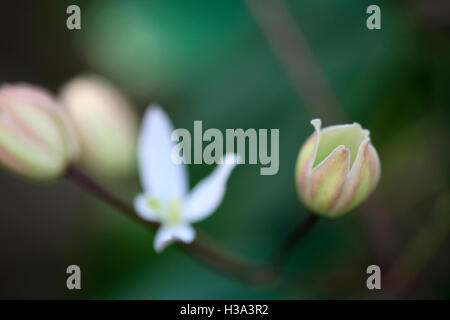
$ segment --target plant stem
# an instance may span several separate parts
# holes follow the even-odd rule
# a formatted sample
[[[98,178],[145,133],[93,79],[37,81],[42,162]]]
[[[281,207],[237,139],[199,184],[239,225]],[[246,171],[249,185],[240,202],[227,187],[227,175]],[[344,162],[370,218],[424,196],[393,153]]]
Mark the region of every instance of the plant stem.
[[[271,256],[268,261],[271,264],[264,264],[258,265],[240,259],[233,254],[227,251],[221,247],[205,234],[198,231],[196,240],[189,244],[178,242],[175,244],[196,258],[209,268],[220,271],[233,278],[242,282],[254,285],[264,286],[269,284],[279,272],[281,266],[287,259],[296,245],[303,237],[313,225],[317,219],[316,215],[311,213],[286,240]],[[98,183],[75,166],[71,164],[66,171],[66,177],[102,200],[124,213],[129,217],[150,229],[156,231],[159,227],[159,223],[152,222],[141,219],[135,212],[134,208],[126,203],[105,187]]]
[[[278,273],[280,270],[282,265],[285,263],[292,253],[296,245],[310,230],[318,220],[319,216],[311,212],[297,227],[279,247],[269,256],[268,260],[269,264],[273,266],[274,270]]]
[[[197,240],[190,244],[178,243],[176,244],[197,258],[207,266],[223,272],[232,277],[244,282],[255,284],[259,283],[264,284],[260,274],[264,274],[267,272],[251,272],[257,269],[256,266],[247,263],[240,260],[228,253],[223,249],[216,245],[212,246],[212,240],[202,241],[206,236],[198,232]],[[155,231],[159,228],[159,224],[141,219],[135,212],[134,208],[122,200],[106,188],[95,181],[75,166],[71,164],[66,171],[66,175],[69,179],[107,203],[126,214],[127,216],[144,225],[151,230]],[[206,242],[211,244],[206,246]]]
[[[159,225],[158,223],[143,220],[138,217],[135,212],[134,208],[129,205],[103,186],[98,183],[74,165],[70,165],[66,171],[66,177],[77,184],[84,189],[87,190],[105,202],[118,209],[134,220],[144,224],[151,229],[155,231],[158,229]]]
[[[297,95],[304,105],[310,115],[315,117],[331,119],[336,122],[344,117],[337,106],[336,98],[327,79],[325,74],[317,60],[302,31],[287,7],[284,1],[280,0],[246,0],[247,7],[262,31],[270,46],[274,52],[285,71]]]

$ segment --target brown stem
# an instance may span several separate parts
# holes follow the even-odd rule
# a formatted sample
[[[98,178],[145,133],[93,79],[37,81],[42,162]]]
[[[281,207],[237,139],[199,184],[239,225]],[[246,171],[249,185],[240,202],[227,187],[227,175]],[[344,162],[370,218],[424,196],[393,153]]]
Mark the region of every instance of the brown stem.
[[[297,227],[279,247],[269,256],[268,260],[269,264],[273,266],[275,272],[278,273],[284,264],[292,253],[297,243],[304,238],[304,237],[311,229],[318,220],[318,215],[313,213],[309,213],[305,220],[302,221]]]
[[[216,245],[213,246],[211,240],[203,241],[207,236],[198,231],[198,237],[192,244],[177,243],[177,245],[197,258],[207,266],[223,272],[232,277],[244,282],[255,284],[264,284],[265,278],[259,275],[266,274],[265,270],[240,260],[236,257],[228,253],[223,249]],[[66,176],[81,187],[89,191],[97,197],[123,212],[129,217],[154,231],[158,229],[159,225],[158,223],[146,221],[139,218],[136,214],[134,208],[123,201],[103,186],[98,183],[88,176],[82,171],[72,164],[66,171]],[[206,246],[206,242],[211,244]]]
[[[198,231],[197,239],[193,242],[188,244],[178,242],[176,245],[195,257],[205,265],[215,270],[218,270],[233,278],[243,282],[255,285],[264,286],[269,284],[279,272],[281,266],[287,259],[296,245],[303,237],[313,225],[317,218],[316,214],[310,214],[277,250],[273,253],[269,259],[270,264],[257,265],[240,259],[233,254],[224,250],[205,234]],[[144,225],[155,232],[159,227],[158,223],[143,220],[137,216],[133,207],[129,205],[103,186],[95,181],[75,166],[71,164],[66,171],[66,176],[84,189],[89,191],[102,200],[121,211],[134,220]]]
[[[304,107],[311,117],[324,118],[332,122],[345,122],[347,117],[340,107],[335,95],[325,73],[321,67],[301,28],[297,23],[283,0],[246,0],[247,7],[262,31],[288,77],[299,99],[304,102]],[[376,258],[384,262],[389,261],[393,249],[388,239],[398,242],[395,238],[395,232],[393,232],[393,223],[387,207],[379,208],[382,204],[382,199],[376,200],[376,193],[364,208],[364,214],[359,216],[367,230],[367,235]],[[387,236],[379,239],[380,231]]]
[[[130,206],[125,202],[123,201],[110,191],[95,181],[74,165],[72,165],[67,168],[66,173],[66,177],[74,182],[84,189],[86,189],[99,198],[114,207],[118,209],[134,220],[144,224],[148,227],[155,231],[156,231],[160,224],[152,222],[143,220],[138,217],[135,213],[134,208]]]
[[[257,23],[263,31],[263,33],[284,69],[300,100],[304,102],[305,107],[311,116],[322,118],[326,117],[335,121],[343,117],[336,105],[337,105],[336,98],[333,93],[325,75],[306,39],[302,31],[297,25],[295,20],[282,0],[246,0],[247,7]]]
[[[238,259],[234,254],[228,252],[216,245],[206,245],[210,241],[205,241],[205,234],[200,235],[198,234],[196,241],[190,244],[180,243],[182,242],[177,243],[179,247],[183,248],[185,251],[194,256],[207,267],[216,270],[220,271],[232,278],[244,283],[259,286],[267,286],[271,279],[268,275],[271,274],[270,270],[255,264],[248,263]]]

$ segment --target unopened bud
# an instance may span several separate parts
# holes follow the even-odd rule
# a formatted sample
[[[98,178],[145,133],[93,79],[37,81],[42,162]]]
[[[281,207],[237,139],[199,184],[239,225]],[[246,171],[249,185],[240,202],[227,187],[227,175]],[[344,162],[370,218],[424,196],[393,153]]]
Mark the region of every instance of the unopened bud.
[[[313,211],[324,216],[335,217],[344,214],[364,201],[375,188],[380,177],[381,169],[378,154],[370,142],[369,131],[362,129],[358,123],[332,126],[321,129],[321,122],[318,118],[311,121],[316,130],[303,145],[298,156],[296,171],[296,180],[300,196],[305,205]]]
[[[47,180],[61,176],[69,163],[77,154],[77,146],[72,129],[63,111],[49,92],[44,89],[30,85],[22,84],[15,85],[3,85],[0,89],[0,163],[7,168],[25,177],[40,180]]]
[[[137,127],[136,117],[131,106],[117,89],[107,81],[95,76],[81,76],[69,81],[62,90],[60,97],[62,103],[75,127],[82,149],[80,159],[87,169],[106,178],[120,178],[130,174],[135,167]]]

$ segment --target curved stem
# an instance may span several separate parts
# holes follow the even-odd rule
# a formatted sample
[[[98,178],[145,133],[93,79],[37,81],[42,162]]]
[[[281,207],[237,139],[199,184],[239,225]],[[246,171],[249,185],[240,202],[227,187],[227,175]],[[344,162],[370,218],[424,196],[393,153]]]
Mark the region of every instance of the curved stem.
[[[77,184],[84,189],[89,191],[96,196],[105,202],[118,209],[134,220],[144,224],[151,229],[155,231],[158,229],[159,225],[158,223],[143,220],[138,217],[135,212],[134,208],[123,201],[110,191],[103,186],[98,183],[74,165],[70,165],[66,171],[66,177]]]
[[[318,220],[319,216],[311,212],[310,212],[306,218],[297,227],[279,247],[269,256],[268,260],[269,264],[273,266],[276,272],[280,270],[282,265],[285,263],[292,253],[296,245],[311,229]]]
[[[192,244],[178,243],[176,244],[197,258],[207,266],[217,269],[238,280],[254,284],[264,284],[264,278],[259,275],[268,273],[262,269],[256,267],[256,266],[243,261],[228,253],[223,249],[216,245],[212,245],[212,242],[209,238],[208,241],[201,241],[207,236],[198,232],[198,237]],[[159,227],[158,223],[147,221],[139,218],[135,212],[134,208],[123,201],[110,191],[95,181],[75,166],[72,165],[67,168],[66,177],[107,203],[121,211],[134,220],[144,225],[155,232]],[[252,272],[256,270],[261,272]],[[209,242],[209,245],[204,244]]]
[[[255,285],[266,285],[270,283],[279,272],[283,263],[287,260],[295,246],[309,230],[317,219],[316,215],[311,213],[298,227],[277,250],[274,251],[268,260],[269,263],[257,265],[243,260],[222,248],[205,234],[201,232],[197,232],[197,239],[193,242],[189,244],[178,242],[175,244],[196,258],[208,267],[218,270],[239,281]],[[119,198],[106,188],[95,181],[75,166],[72,165],[67,168],[66,177],[107,203],[126,214],[129,217],[150,229],[156,231],[159,227],[159,223],[152,222],[141,219],[135,212],[134,208]]]
[[[269,44],[278,59],[294,89],[299,99],[304,102],[304,107],[312,117],[326,117],[336,121],[344,117],[337,105],[337,100],[333,92],[325,74],[319,63],[304,34],[287,7],[284,1],[278,0],[246,0],[247,7],[262,31]]]

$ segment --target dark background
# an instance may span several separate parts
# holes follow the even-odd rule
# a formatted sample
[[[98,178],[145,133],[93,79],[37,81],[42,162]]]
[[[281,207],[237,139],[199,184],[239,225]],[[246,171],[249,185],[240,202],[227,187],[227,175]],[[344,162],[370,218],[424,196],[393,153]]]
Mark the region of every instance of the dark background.
[[[139,115],[151,101],[160,103],[178,127],[192,128],[194,120],[203,120],[203,128],[280,128],[280,172],[274,176],[259,176],[259,166],[241,166],[232,174],[223,204],[211,218],[196,225],[225,246],[242,255],[261,261],[307,214],[297,198],[293,174],[298,149],[312,131],[309,120],[319,116],[325,125],[355,121],[371,131],[372,142],[379,152],[383,171],[378,189],[369,200],[349,214],[336,220],[322,219],[298,248],[284,271],[287,279],[274,288],[257,288],[241,284],[208,269],[173,246],[158,256],[153,250],[153,235],[65,180],[43,185],[26,182],[0,170],[0,298],[141,298],[156,299],[179,298],[237,299],[366,298],[450,298],[450,244],[449,140],[450,52],[450,3],[442,0],[378,1],[286,1],[274,5],[266,1],[99,1],[18,1],[2,3],[0,15],[0,82],[26,81],[46,87],[56,93],[65,81],[81,73],[94,73],[106,77],[118,86],[135,106]],[[104,181],[130,203],[140,189],[137,172],[123,181]],[[366,289],[366,267],[371,264],[380,265],[383,275],[382,290],[374,292]],[[78,264],[82,271],[82,290],[75,292],[66,289],[66,266]],[[72,32],[66,28],[66,8],[70,3],[81,6],[82,30]],[[381,6],[382,30],[366,29],[366,9],[371,3]],[[191,186],[213,168],[205,166],[189,166]]]

